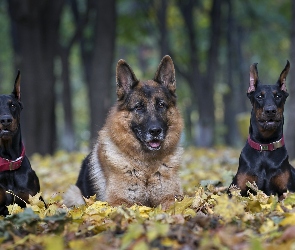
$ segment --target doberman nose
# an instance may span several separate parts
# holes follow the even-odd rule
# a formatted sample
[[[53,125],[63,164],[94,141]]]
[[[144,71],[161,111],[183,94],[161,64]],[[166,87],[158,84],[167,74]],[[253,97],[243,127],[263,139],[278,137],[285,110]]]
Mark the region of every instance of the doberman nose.
[[[11,115],[3,115],[0,117],[0,121],[1,125],[3,125],[5,127],[9,126],[12,122],[13,120]]]
[[[274,105],[268,105],[270,106],[266,106],[264,109],[264,113],[265,112],[267,116],[274,116],[276,114],[277,110],[276,106]]]

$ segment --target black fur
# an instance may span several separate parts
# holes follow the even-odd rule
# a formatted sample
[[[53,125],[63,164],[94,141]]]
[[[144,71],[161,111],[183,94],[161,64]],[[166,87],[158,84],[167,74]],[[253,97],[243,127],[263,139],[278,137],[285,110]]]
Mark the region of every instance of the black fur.
[[[89,182],[85,182],[85,180],[89,180],[91,177],[89,172],[89,168],[86,166],[90,166],[91,165],[90,160],[90,155],[88,155],[83,161],[82,163],[81,170],[78,177],[76,184],[76,186],[78,186],[85,198],[95,194],[95,190],[90,184],[89,186]]]
[[[267,195],[276,194],[280,196],[288,190],[295,191],[295,172],[293,167],[289,164],[287,151],[285,146],[276,149],[272,151],[259,151],[252,148],[247,142],[241,153],[239,160],[239,167],[236,175],[233,179],[232,185],[234,185],[241,189],[241,194],[245,196],[249,189],[245,183],[255,181],[259,190],[264,191]],[[260,83],[258,76],[258,72],[255,64],[251,66],[250,73],[250,79],[252,79],[248,92],[248,96],[253,107],[250,120],[249,135],[252,140],[260,144],[266,144],[278,141],[283,137],[283,131],[284,117],[283,115],[285,102],[288,95],[285,84],[286,77],[289,70],[289,62],[288,62],[277,83],[273,85],[264,85]]]
[[[13,91],[11,95],[0,95],[0,157],[11,160],[17,159],[21,154],[23,145],[22,141],[20,125],[20,113],[22,109],[22,104],[20,101],[20,74],[18,74]],[[31,166],[28,159],[25,155],[20,167],[20,168],[10,171],[11,170],[0,172],[0,215],[8,215],[8,210],[6,206],[11,204],[16,203],[22,207],[26,206],[25,202],[28,202],[29,194],[33,196],[40,191],[40,187],[38,178]]]

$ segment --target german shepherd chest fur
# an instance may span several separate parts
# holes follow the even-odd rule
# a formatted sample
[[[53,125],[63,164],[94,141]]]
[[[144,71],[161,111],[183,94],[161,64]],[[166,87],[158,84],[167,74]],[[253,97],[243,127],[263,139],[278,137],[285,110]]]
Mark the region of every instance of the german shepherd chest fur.
[[[96,194],[97,199],[105,201],[114,206],[124,204],[129,206],[135,203],[148,206],[157,206],[161,204],[165,209],[174,202],[175,196],[182,193],[178,172],[180,164],[182,149],[178,147],[183,125],[182,119],[176,104],[176,86],[173,62],[169,56],[165,56],[159,66],[154,79],[146,81],[138,81],[128,63],[122,60],[117,63],[117,102],[110,112],[103,128],[99,133],[98,139],[90,154],[84,160],[76,185],[80,190],[83,196],[87,197]],[[74,200],[75,195],[71,195],[72,202],[68,203],[67,194],[64,201],[68,205],[75,205],[77,201],[84,202],[78,198]]]

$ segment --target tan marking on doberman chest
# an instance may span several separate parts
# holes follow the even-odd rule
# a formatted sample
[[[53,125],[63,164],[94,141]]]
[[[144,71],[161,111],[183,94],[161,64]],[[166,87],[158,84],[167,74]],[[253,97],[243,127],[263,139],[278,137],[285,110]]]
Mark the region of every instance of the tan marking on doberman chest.
[[[287,169],[285,172],[280,173],[280,174],[275,176],[271,178],[271,183],[275,186],[280,190],[286,190],[287,188],[288,182],[290,177],[290,173]]]
[[[257,180],[257,176],[250,175],[246,173],[241,173],[243,174],[238,174],[237,177],[237,186],[242,190],[240,191],[245,191],[247,187],[246,183],[249,181],[251,183],[256,182]]]

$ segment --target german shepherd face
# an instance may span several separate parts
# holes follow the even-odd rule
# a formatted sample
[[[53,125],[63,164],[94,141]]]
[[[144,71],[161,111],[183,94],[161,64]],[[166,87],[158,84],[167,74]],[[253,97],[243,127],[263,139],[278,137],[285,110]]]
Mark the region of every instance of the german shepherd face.
[[[250,85],[247,94],[251,102],[253,107],[252,114],[252,118],[256,123],[259,130],[261,134],[270,135],[283,125],[284,117],[283,118],[284,106],[285,102],[288,96],[288,93],[286,87],[286,78],[290,68],[290,64],[288,60],[287,63],[278,80],[276,84],[272,85],[264,85],[260,83],[258,76],[257,63],[250,66]]]
[[[11,141],[13,136],[14,136],[18,129],[20,120],[20,113],[22,109],[22,104],[20,101],[20,72],[18,72],[18,74],[16,78],[13,91],[11,95],[0,95],[0,139],[2,143],[6,141]]]
[[[130,66],[123,60],[119,60],[117,67],[117,92],[118,100],[117,111],[125,114],[123,119],[125,119],[130,130],[137,142],[133,142],[133,147],[137,148],[146,153],[160,151],[168,147],[174,147],[174,141],[171,134],[173,129],[178,143],[182,125],[182,121],[176,108],[176,87],[174,66],[172,60],[169,56],[165,56],[162,60],[160,64],[153,80],[139,81],[136,77]],[[171,117],[174,113],[176,117]],[[138,148],[136,145],[140,145]]]

